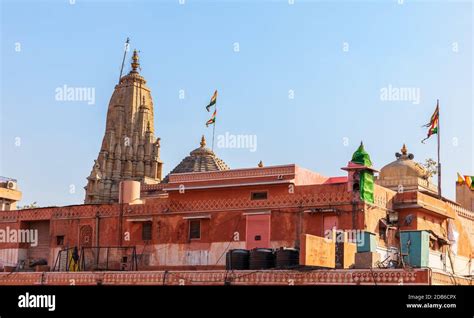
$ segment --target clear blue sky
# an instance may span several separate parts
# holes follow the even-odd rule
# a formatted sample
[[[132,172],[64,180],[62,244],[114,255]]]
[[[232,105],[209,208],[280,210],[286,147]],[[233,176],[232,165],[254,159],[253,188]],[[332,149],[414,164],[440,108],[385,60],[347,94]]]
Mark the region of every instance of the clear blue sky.
[[[217,134],[249,134],[257,136],[257,151],[251,152],[247,149],[217,149],[218,154],[231,168],[254,167],[261,160],[267,165],[294,163],[328,176],[345,175],[339,168],[346,164],[362,139],[377,169],[395,159],[394,154],[404,142],[420,163],[429,157],[436,158],[436,138],[432,138],[424,145],[419,142],[427,132],[420,127],[430,119],[438,97],[441,102],[442,155],[445,194],[453,199],[456,171],[474,176],[473,133],[472,3],[465,1],[406,1],[402,6],[393,1],[296,1],[292,6],[286,1],[187,1],[182,6],[177,1],[77,1],[72,5],[65,1],[1,1],[1,156],[0,175],[17,178],[24,197],[21,205],[37,201],[40,206],[77,204],[83,202],[86,179],[99,150],[104,131],[107,106],[119,73],[124,39],[129,36],[133,47],[141,50],[142,74],[147,80],[154,99],[156,134],[162,138],[161,151],[166,173],[199,144],[201,134],[205,133],[210,139],[212,129],[203,126],[209,115],[204,108],[215,88],[219,90]],[[96,88],[96,103],[55,101],[55,89],[64,85]],[[381,101],[380,90],[389,85],[396,87],[414,87],[420,90],[420,104],[409,101]],[[185,89],[186,99],[179,99],[179,89]],[[288,90],[294,90],[294,99],[288,99]],[[15,43],[21,43],[21,52],[15,51]],[[344,41],[350,46],[346,53],[343,49]],[[236,41],[241,52],[233,52]],[[70,193],[71,185],[75,185],[75,193]]]

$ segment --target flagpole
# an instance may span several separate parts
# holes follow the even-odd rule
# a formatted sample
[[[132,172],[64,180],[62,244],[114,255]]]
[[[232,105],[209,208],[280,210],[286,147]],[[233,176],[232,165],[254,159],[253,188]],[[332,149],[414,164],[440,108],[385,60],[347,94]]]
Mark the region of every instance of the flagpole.
[[[441,171],[440,152],[440,117],[439,98],[437,101],[438,115],[438,119],[437,136],[437,140],[438,146],[437,146],[438,166],[438,195],[441,200],[442,196],[442,189],[441,178],[442,174]]]
[[[214,149],[214,143],[215,131],[216,121],[217,117],[216,119],[217,116],[214,118],[213,129],[212,145],[212,152]],[[217,102],[215,105],[215,109],[216,115],[217,115]]]
[[[130,40],[127,36],[126,42],[124,43],[126,43],[124,53],[122,62],[121,69],[119,77],[119,83],[120,85],[120,81],[122,76],[124,65],[125,60],[127,52],[129,45]]]

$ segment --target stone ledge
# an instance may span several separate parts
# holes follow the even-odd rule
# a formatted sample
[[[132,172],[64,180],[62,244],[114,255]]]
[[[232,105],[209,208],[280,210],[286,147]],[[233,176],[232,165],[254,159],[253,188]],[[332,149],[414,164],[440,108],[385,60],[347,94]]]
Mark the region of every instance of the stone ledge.
[[[363,285],[408,285],[453,284],[449,276],[442,273],[437,273],[431,278],[434,282],[430,281],[430,269],[412,269],[408,270],[400,269],[366,269],[360,270],[349,269],[345,270],[250,270],[236,271],[214,270],[179,271],[146,271],[124,272],[47,272],[27,273],[23,272],[11,273],[0,273],[0,285],[129,285],[222,285],[226,284],[237,285]],[[463,282],[468,280],[464,278]],[[472,279],[468,282],[472,283]]]

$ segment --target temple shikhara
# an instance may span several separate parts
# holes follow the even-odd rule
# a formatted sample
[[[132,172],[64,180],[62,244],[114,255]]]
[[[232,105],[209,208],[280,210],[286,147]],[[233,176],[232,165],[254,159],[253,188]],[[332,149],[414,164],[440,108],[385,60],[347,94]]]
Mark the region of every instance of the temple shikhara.
[[[107,114],[106,129],[98,157],[87,180],[85,204],[118,202],[119,185],[122,180],[136,180],[145,184],[160,183],[162,176],[162,163],[160,159],[160,139],[154,137],[154,124],[153,103],[150,90],[146,85],[146,80],[137,72],[140,66],[138,52],[134,51],[131,65],[132,69],[128,75],[122,77],[115,89],[110,100]]]
[[[369,153],[378,147],[362,144],[355,146],[353,157],[333,159],[340,164],[341,172],[338,176],[326,176],[291,163],[268,167],[261,162],[253,167],[232,169],[207,144],[204,136],[190,135],[196,142],[196,146],[168,175],[163,176],[160,155],[160,139],[155,137],[153,104],[151,93],[139,71],[139,58],[136,50],[132,56],[131,70],[116,86],[109,103],[104,137],[98,156],[87,179],[84,204],[69,206],[0,211],[0,238],[14,230],[37,236],[36,245],[19,239],[0,243],[0,266],[6,273],[0,273],[1,284],[19,284],[68,285],[72,277],[77,285],[116,284],[213,285],[231,284],[242,285],[262,284],[273,285],[362,284],[425,285],[472,284],[474,271],[474,186],[461,179],[451,185],[456,187],[456,201],[439,196],[431,175],[423,166],[417,163],[402,139],[392,163],[373,163]]]

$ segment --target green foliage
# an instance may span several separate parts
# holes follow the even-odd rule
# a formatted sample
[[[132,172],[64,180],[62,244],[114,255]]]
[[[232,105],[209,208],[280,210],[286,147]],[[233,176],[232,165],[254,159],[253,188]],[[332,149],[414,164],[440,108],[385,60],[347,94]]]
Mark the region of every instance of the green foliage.
[[[38,206],[36,201],[33,202],[33,203],[19,207],[18,209],[30,209],[39,208],[39,206]]]

